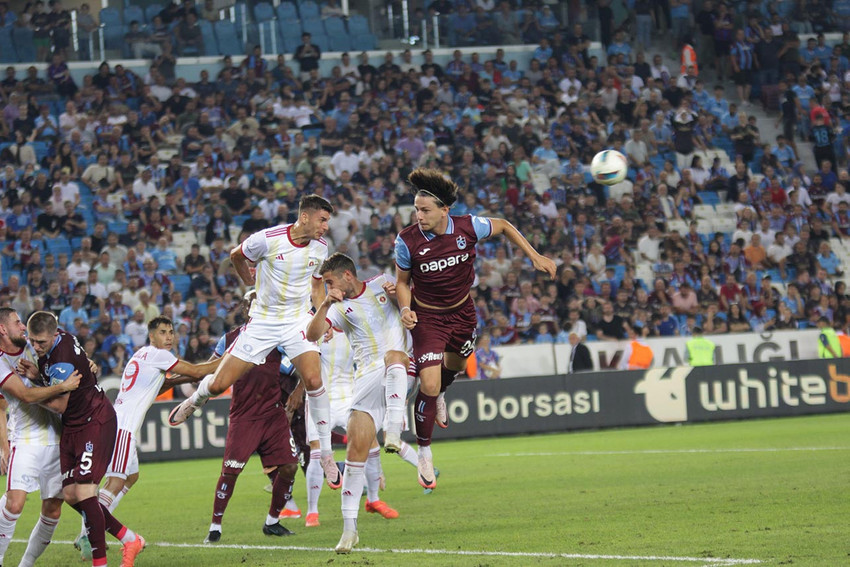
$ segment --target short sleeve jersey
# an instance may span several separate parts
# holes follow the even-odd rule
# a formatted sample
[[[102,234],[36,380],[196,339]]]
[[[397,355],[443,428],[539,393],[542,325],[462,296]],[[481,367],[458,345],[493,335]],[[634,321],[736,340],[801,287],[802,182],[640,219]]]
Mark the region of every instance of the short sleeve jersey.
[[[9,417],[7,422],[8,440],[11,445],[32,445],[43,446],[58,445],[61,434],[61,421],[59,416],[38,405],[25,403],[11,396],[4,396],[8,404]],[[19,360],[24,358],[35,364],[37,357],[31,346],[27,346],[16,353],[9,353],[0,351],[0,388],[11,375],[16,373],[16,368]],[[33,387],[32,382],[24,377],[20,377],[26,387]]]
[[[330,325],[343,331],[351,345],[356,367],[355,380],[367,373],[384,366],[384,355],[389,351],[409,352],[412,346],[410,335],[403,327],[399,311],[382,287],[389,279],[383,274],[362,283],[363,287],[358,294],[332,305],[327,314],[327,319]]]
[[[97,379],[91,371],[85,352],[75,337],[60,329],[48,354],[38,360],[39,371],[42,379],[47,383],[57,372],[66,378],[65,373],[77,370],[81,375],[81,380],[78,388],[70,393],[67,407],[61,418],[65,430],[82,427],[92,422],[105,423],[114,415],[113,407],[99,385]]]
[[[475,278],[474,264],[476,256],[475,248],[477,241],[489,237],[492,233],[492,225],[488,218],[469,215],[448,217],[448,226],[445,233],[441,235],[425,232],[417,224],[404,228],[396,238],[395,247],[396,264],[400,269],[411,272],[413,298],[425,304],[440,308],[449,308],[459,303],[469,293]]]
[[[328,255],[328,247],[325,239],[313,240],[303,245],[295,243],[290,236],[290,231],[294,224],[278,226],[260,231],[247,238],[241,245],[241,251],[248,260],[256,263],[257,299],[253,302],[250,312],[250,318],[265,321],[279,322],[284,320],[293,321],[307,316],[311,308],[310,294],[312,286],[312,278],[322,279],[318,272],[319,268]]]
[[[230,421],[240,420],[249,421],[266,419],[282,412],[283,407],[280,372],[282,356],[278,349],[274,349],[267,355],[264,364],[255,366],[244,376],[235,382],[232,388],[232,396],[230,410]],[[230,347],[244,327],[227,332],[224,338],[225,350]],[[218,347],[215,354],[219,354]]]
[[[354,380],[354,362],[353,353],[350,342],[341,329],[335,327],[331,341],[320,340],[321,370],[322,378],[332,404],[344,404],[350,402],[353,396]]]
[[[114,405],[118,421],[118,428],[137,435],[146,413],[157,396],[166,378],[166,373],[173,369],[178,362],[177,357],[172,353],[164,349],[159,349],[152,346],[145,346],[138,350],[127,363],[122,376],[120,390]]]

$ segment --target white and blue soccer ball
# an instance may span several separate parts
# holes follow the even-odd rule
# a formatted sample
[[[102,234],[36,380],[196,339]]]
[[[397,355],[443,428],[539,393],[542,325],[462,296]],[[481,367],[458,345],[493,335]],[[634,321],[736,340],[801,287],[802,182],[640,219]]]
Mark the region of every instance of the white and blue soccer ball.
[[[615,150],[605,150],[596,154],[593,159],[591,165],[591,174],[594,180],[599,183],[605,185],[614,185],[621,182],[626,178],[628,171],[628,162],[625,156],[621,153]]]

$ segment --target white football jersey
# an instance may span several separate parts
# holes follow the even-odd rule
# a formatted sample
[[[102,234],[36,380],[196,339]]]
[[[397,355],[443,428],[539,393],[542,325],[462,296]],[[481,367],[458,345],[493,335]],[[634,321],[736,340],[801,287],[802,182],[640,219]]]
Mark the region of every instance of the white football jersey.
[[[11,396],[4,396],[8,404],[8,411],[9,415],[7,425],[8,439],[11,445],[28,445],[47,446],[59,444],[62,429],[60,416],[38,405],[25,403]],[[37,356],[29,343],[25,348],[15,354],[0,351],[0,387],[11,374],[17,374],[16,367],[19,360],[24,358],[37,365]],[[28,387],[34,386],[26,377],[21,377],[22,382]]]
[[[323,382],[328,393],[331,403],[335,405],[349,403],[353,395],[354,365],[353,353],[349,341],[341,331],[335,330],[330,341],[325,342],[323,338],[320,342],[321,368]]]
[[[168,372],[178,363],[177,357],[169,351],[148,345],[138,350],[127,363],[122,376],[120,391],[114,404],[119,429],[132,432],[134,436],[138,435],[138,430],[141,426],[146,413],[159,393]]]
[[[355,378],[384,365],[384,355],[392,350],[408,353],[413,345],[409,332],[403,327],[399,310],[381,286],[385,283],[394,281],[386,275],[382,274],[364,282],[363,290],[357,295],[332,305],[327,316],[330,324],[343,330],[351,344],[356,365]]]
[[[290,237],[291,225],[282,225],[254,233],[241,244],[241,250],[247,259],[256,263],[256,286],[257,296],[252,305],[249,315],[254,319],[277,322],[292,321],[307,316],[312,306],[311,300],[312,278],[321,279],[319,268],[328,255],[328,247],[325,239],[313,240],[304,245],[295,244]]]

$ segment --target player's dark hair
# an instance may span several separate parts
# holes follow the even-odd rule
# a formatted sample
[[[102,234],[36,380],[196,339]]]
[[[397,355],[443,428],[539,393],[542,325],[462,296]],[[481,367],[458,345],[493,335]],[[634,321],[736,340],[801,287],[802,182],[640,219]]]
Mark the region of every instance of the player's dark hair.
[[[337,252],[328,257],[322,264],[319,271],[320,274],[324,274],[328,272],[339,272],[350,271],[356,278],[357,272],[354,261],[347,255]]]
[[[457,199],[459,189],[457,185],[449,179],[440,171],[435,169],[421,168],[417,168],[411,172],[408,177],[408,181],[415,189],[418,195],[425,196],[429,196],[435,199],[440,206],[451,207]]]
[[[0,324],[6,324],[9,318],[12,314],[16,312],[13,308],[5,307],[0,309]]]
[[[334,208],[328,200],[318,195],[310,194],[302,197],[299,202],[299,209],[298,214],[308,211],[315,211],[324,210],[331,214],[334,212]]]
[[[173,321],[167,317],[159,316],[152,319],[148,324],[148,332],[152,332],[156,330],[160,325],[164,325],[168,326],[173,327]]]
[[[52,312],[42,311],[38,311],[31,315],[27,323],[28,333],[33,334],[54,333],[58,327],[58,321],[56,317]]]

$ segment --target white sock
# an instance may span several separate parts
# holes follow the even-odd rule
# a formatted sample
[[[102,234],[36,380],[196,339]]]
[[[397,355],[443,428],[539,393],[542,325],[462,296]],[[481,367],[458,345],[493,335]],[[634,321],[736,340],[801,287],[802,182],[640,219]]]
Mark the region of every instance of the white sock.
[[[267,517],[265,521],[265,525],[270,526],[279,523],[279,518],[271,516],[272,515],[267,515]]]
[[[190,397],[191,403],[194,405],[199,405],[199,403],[203,403],[211,397],[211,393],[209,387],[213,379],[214,375],[208,375],[199,383],[198,388]]]
[[[323,454],[328,453],[332,451],[331,440],[330,415],[330,402],[325,388],[322,385],[318,390],[307,391],[308,401],[308,408],[310,416],[316,427],[319,437],[320,448]]]
[[[286,503],[284,509],[294,511],[299,511],[299,507],[298,506],[295,502],[293,498],[290,498]]]
[[[341,509],[344,522],[344,530],[349,531],[349,530],[356,531],[360,500],[362,495],[365,478],[365,469],[366,463],[362,462],[354,462],[346,460],[342,484]]]
[[[375,448],[370,450],[366,463],[366,468],[365,472],[367,489],[367,501],[372,502],[379,500],[379,485],[382,472],[380,457],[380,448]]]
[[[13,538],[17,521],[21,514],[13,514],[6,509],[6,495],[4,494],[0,500],[0,560],[1,562]]]
[[[120,502],[123,498],[128,492],[130,488],[125,485],[120,492],[114,497],[112,503],[107,507],[111,514],[118,506]]]
[[[403,426],[407,388],[407,370],[402,364],[392,364],[386,370],[386,395],[387,417],[387,429],[394,433],[400,433]]]
[[[36,561],[43,553],[52,539],[55,530],[58,524],[59,519],[53,519],[40,515],[39,520],[34,527],[30,535],[25,553],[20,562],[19,567],[33,567]]]
[[[215,531],[220,533],[222,532],[221,525],[222,524],[211,523],[209,531]]]
[[[318,513],[318,501],[324,483],[323,476],[323,471],[320,462],[320,458],[321,454],[319,450],[313,450],[310,454],[310,460],[306,472],[307,498],[307,514]]]
[[[105,488],[101,488],[98,493],[98,501],[111,512],[113,503],[116,499],[116,495],[108,491]]]
[[[118,540],[123,544],[129,543],[135,541],[137,536],[133,531],[127,528],[125,534]]]
[[[431,458],[432,454],[430,445],[428,446],[419,446],[418,451],[418,456],[425,458]]]
[[[415,467],[418,467],[418,461],[416,453],[412,447],[406,443],[407,442],[402,441],[400,450],[397,454],[405,461]]]

